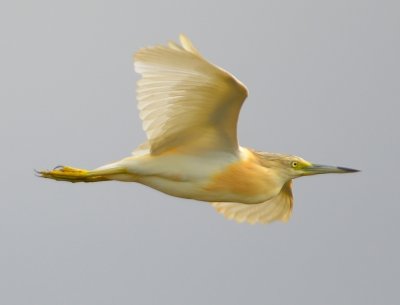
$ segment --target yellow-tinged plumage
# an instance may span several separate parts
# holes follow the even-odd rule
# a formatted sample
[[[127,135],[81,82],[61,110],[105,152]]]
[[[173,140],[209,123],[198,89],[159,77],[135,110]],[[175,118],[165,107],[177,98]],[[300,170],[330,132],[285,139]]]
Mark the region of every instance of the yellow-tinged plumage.
[[[247,90],[240,82],[221,69],[211,64],[201,57],[186,37],[181,35],[182,48],[167,46],[158,46],[139,50],[134,56],[135,71],[143,76],[137,83],[137,92],[138,106],[144,129],[147,135],[152,155],[160,154],[171,149],[182,148],[186,153],[192,150],[196,152],[200,150],[215,150],[232,151],[238,148],[236,132],[237,121],[241,106],[247,95]]]
[[[257,223],[269,223],[273,221],[279,220],[284,222],[288,221],[291,215],[293,204],[292,185],[292,181],[290,180],[285,183],[278,195],[264,202],[256,204],[244,204],[232,202],[214,202],[212,204],[218,212],[223,214],[227,218],[235,220],[239,222]]]
[[[211,176],[209,183],[204,187],[208,190],[214,192],[221,191],[249,196],[253,197],[259,194],[265,194],[271,187],[274,183],[274,172],[262,166],[262,164],[253,156],[245,160],[240,160],[232,163],[225,167],[220,171]],[[281,185],[277,186],[280,188]]]
[[[287,221],[291,215],[293,200],[291,187],[293,179],[301,176],[331,172],[340,173],[357,171],[345,168],[316,165],[295,156],[258,152],[238,146],[236,127],[241,106],[247,96],[247,89],[239,80],[224,70],[210,63],[203,57],[186,36],[180,35],[181,46],[171,41],[166,45],[160,45],[139,50],[134,56],[135,70],[142,76],[137,85],[138,108],[148,140],[137,148],[130,157],[89,171],[67,167],[58,167],[51,171],[42,171],[38,172],[41,177],[72,182],[93,182],[113,180],[137,182],[174,196],[210,202],[217,211],[238,222],[259,223],[268,223],[276,220]]]

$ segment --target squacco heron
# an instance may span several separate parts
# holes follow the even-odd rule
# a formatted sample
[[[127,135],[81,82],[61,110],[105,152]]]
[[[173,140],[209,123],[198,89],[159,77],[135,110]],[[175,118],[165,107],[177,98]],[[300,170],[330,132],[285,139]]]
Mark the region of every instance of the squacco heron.
[[[237,122],[241,107],[247,96],[247,88],[231,74],[206,60],[186,36],[180,35],[180,45],[173,42],[141,49],[134,56],[134,68],[142,76],[137,85],[137,97],[140,114],[147,137],[147,141],[141,145],[128,157],[92,170],[79,169],[67,166],[59,166],[49,171],[39,171],[38,175],[45,178],[73,182],[123,181],[140,183],[172,196],[208,202],[219,212],[228,218],[239,222],[258,223],[268,223],[279,220],[286,222],[290,218],[293,206],[292,179],[303,176],[330,173],[348,173],[358,171],[347,168],[313,164],[297,156],[263,152],[239,146],[237,138]]]

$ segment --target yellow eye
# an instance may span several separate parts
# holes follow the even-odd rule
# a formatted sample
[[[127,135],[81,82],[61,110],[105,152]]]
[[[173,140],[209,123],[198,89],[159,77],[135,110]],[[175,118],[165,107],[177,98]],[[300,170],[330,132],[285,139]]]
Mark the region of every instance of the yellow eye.
[[[292,167],[295,168],[298,166],[298,162],[297,161],[293,161],[291,164]]]

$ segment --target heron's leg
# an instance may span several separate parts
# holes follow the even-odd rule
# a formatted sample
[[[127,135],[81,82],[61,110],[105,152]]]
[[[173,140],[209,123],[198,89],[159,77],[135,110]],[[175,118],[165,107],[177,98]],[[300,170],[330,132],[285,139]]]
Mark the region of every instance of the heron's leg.
[[[45,178],[62,181],[68,181],[73,183],[78,182],[93,182],[106,181],[111,180],[104,176],[99,172],[82,169],[75,168],[67,166],[56,166],[53,170],[47,171],[38,171],[36,172],[38,176]]]

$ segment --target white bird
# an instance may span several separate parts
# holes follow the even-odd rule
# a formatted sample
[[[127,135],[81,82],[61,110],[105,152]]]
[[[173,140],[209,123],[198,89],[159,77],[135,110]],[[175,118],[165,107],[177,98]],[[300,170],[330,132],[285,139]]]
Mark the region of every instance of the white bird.
[[[142,76],[137,85],[138,108],[148,140],[134,151],[132,155],[117,162],[105,165],[93,170],[84,170],[62,165],[50,171],[38,171],[40,177],[73,182],[93,182],[113,180],[135,182],[146,185],[169,195],[208,202],[228,218],[241,222],[256,223],[267,223],[278,220],[287,221],[291,215],[293,205],[292,186],[292,179],[306,175],[329,173],[344,173],[358,171],[352,169],[312,164],[297,156],[260,152],[239,146],[237,139],[237,123],[240,110],[247,95],[247,89],[239,80],[229,73],[204,59],[186,36],[180,35],[181,46],[172,42],[165,46],[160,45],[139,50],[134,56],[135,70]]]

